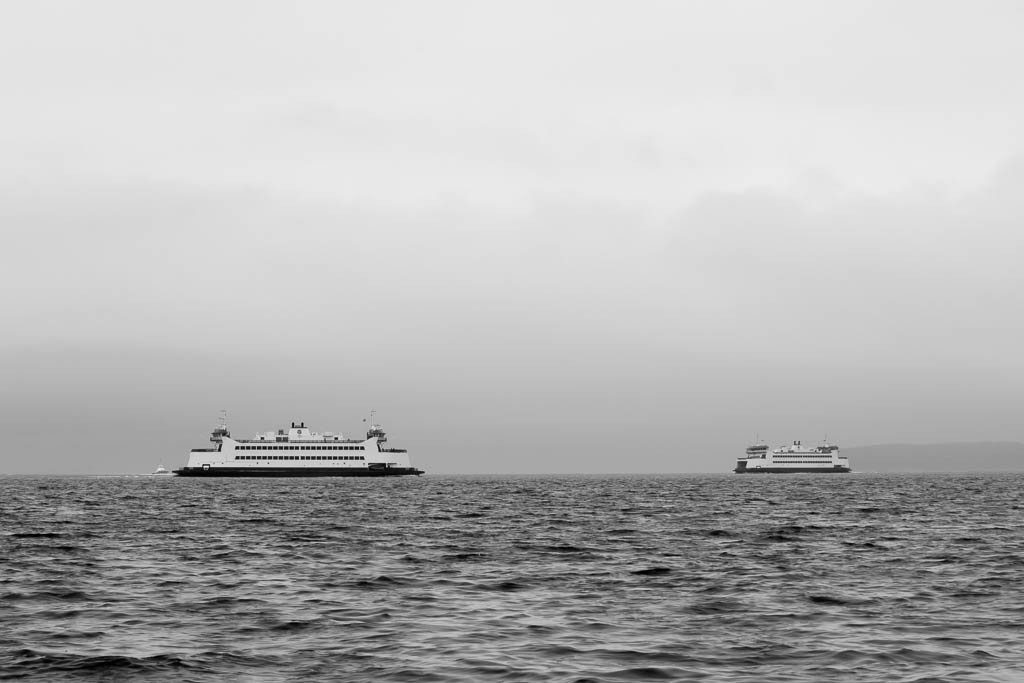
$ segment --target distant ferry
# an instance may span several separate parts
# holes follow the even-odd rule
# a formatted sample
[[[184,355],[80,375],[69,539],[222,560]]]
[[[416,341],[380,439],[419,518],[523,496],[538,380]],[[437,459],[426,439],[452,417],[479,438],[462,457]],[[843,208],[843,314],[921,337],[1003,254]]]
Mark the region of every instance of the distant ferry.
[[[794,441],[792,445],[773,449],[765,444],[756,444],[747,448],[745,456],[739,459],[734,472],[739,473],[849,473],[851,470],[847,456],[840,454],[838,446],[825,442],[818,446],[804,448],[800,441]]]
[[[291,422],[291,428],[257,434],[252,440],[232,440],[225,417],[220,422],[209,438],[215,447],[191,449],[186,466],[173,472],[180,476],[249,477],[393,476],[400,475],[421,475],[423,471],[413,467],[406,449],[386,448],[387,437],[381,426],[371,422],[365,439],[347,439],[340,433],[312,431],[302,423]]]

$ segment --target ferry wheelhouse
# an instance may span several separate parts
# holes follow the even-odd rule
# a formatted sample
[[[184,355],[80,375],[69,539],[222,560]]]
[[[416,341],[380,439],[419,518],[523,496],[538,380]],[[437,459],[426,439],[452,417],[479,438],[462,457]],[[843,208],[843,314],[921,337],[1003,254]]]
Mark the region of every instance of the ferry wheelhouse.
[[[346,439],[342,433],[313,431],[303,423],[291,422],[291,428],[259,433],[252,439],[233,439],[226,422],[224,417],[210,435],[211,447],[191,449],[186,466],[173,472],[180,476],[249,477],[391,476],[424,474],[414,467],[406,450],[386,447],[387,437],[381,425],[371,422],[365,439]]]
[[[744,456],[739,458],[734,473],[849,473],[851,469],[847,456],[840,454],[838,446],[824,442],[819,446],[804,447],[800,441],[794,441],[792,445],[771,449],[765,444],[761,443],[747,447]]]

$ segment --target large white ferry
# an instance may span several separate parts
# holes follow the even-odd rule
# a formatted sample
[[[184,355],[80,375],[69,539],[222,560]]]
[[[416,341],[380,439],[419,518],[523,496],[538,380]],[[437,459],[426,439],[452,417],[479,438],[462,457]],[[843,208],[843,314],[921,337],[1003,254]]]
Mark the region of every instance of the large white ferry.
[[[412,466],[407,450],[385,447],[387,437],[381,426],[371,421],[365,439],[347,439],[341,433],[312,431],[302,423],[291,422],[291,428],[261,433],[249,440],[233,440],[223,416],[209,438],[214,447],[192,449],[186,466],[173,472],[180,476],[250,477],[255,476],[286,477],[419,475],[424,472]]]
[[[819,446],[805,447],[798,441],[794,441],[792,445],[773,449],[762,443],[750,446],[746,450],[745,456],[739,459],[734,473],[847,473],[851,471],[848,457],[840,454],[838,446],[824,442]]]

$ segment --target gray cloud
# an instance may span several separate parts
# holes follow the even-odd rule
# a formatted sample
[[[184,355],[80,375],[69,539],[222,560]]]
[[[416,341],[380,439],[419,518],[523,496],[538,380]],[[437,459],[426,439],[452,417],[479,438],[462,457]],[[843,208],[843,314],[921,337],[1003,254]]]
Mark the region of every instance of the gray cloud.
[[[7,439],[0,471],[147,470],[199,443],[217,409],[229,408],[241,433],[301,419],[318,427],[354,429],[373,406],[430,471],[721,471],[754,433],[776,440],[834,435],[847,443],[1021,438],[1011,406],[1019,405],[1021,275],[1023,101],[1015,84],[1022,16],[1014,3],[788,4],[521,4],[497,9],[472,3],[353,5],[182,4],[168,10],[114,3],[32,5],[0,10],[0,73],[10,95],[0,117],[0,297],[6,328],[0,343],[0,410]]]

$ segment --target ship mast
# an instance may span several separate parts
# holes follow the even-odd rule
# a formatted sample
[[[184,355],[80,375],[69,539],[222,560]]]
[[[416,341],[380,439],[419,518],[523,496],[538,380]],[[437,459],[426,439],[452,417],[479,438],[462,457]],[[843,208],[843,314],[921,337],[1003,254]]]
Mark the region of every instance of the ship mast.
[[[216,443],[221,443],[224,437],[230,437],[230,433],[227,422],[227,411],[221,409],[217,425],[211,434],[210,441]]]

